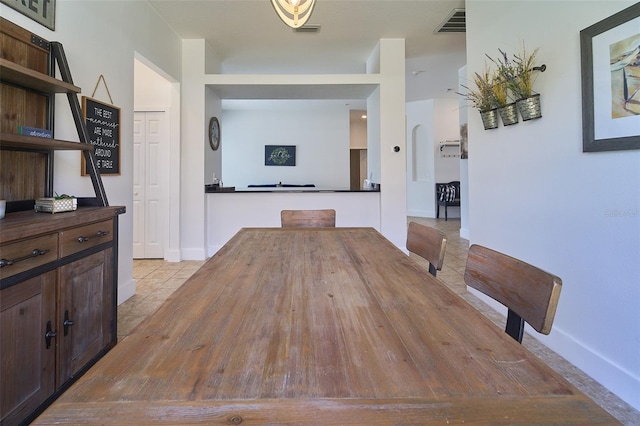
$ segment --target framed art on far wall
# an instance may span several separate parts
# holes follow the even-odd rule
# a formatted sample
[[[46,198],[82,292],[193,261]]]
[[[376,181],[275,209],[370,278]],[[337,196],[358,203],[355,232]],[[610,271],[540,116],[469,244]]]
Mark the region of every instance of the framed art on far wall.
[[[583,152],[593,152],[640,149],[640,2],[580,31],[582,83]]]
[[[292,145],[265,145],[265,166],[296,166],[296,146]]]

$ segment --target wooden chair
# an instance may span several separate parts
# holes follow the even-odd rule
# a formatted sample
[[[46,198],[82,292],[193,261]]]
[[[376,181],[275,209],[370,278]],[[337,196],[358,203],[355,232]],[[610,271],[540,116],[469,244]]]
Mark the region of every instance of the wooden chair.
[[[281,210],[281,227],[335,227],[336,212],[332,209],[325,209],[321,210]]]
[[[434,228],[419,224],[415,222],[409,222],[406,246],[409,251],[418,255],[425,259],[429,262],[429,272],[435,277],[438,270],[442,269],[445,253],[446,241],[446,235],[440,231]]]
[[[466,284],[497,300],[508,308],[508,314],[505,332],[521,343],[523,335],[525,321],[541,334],[550,334],[560,294],[562,282],[560,278],[522,261],[479,245],[472,245],[469,250],[467,263],[464,277]]]

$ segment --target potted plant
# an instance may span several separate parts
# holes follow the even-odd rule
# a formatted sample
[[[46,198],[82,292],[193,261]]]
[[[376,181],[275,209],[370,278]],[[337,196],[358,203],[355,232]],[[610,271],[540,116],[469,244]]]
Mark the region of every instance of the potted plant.
[[[499,49],[501,56],[497,61],[489,57],[497,65],[497,70],[501,77],[506,83],[509,90],[514,98],[524,121],[541,117],[540,103],[539,94],[533,92],[533,85],[537,77],[535,63],[539,47],[531,52],[527,52],[523,42],[521,51],[517,54],[514,54],[512,60],[509,59],[507,54]]]
[[[463,86],[467,91],[467,94],[462,94],[480,113],[485,130],[498,128],[498,117],[496,103],[492,87],[492,73],[485,64],[485,68],[481,73],[475,72],[472,78],[474,84],[474,88]]]
[[[491,89],[492,87],[494,102],[496,107],[504,125],[506,126],[518,123],[518,114],[515,102],[510,101],[508,86],[502,75],[499,71],[495,71],[492,80]]]

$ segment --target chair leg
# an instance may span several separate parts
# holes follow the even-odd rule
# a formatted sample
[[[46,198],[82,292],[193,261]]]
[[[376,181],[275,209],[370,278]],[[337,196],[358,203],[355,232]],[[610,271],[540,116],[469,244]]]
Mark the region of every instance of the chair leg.
[[[433,275],[435,278],[437,275],[437,270],[430,262],[429,265],[429,273]]]
[[[436,201],[437,209],[436,214],[436,218],[439,218],[439,215],[440,205],[438,201]]]
[[[522,343],[523,334],[524,330],[524,320],[518,315],[510,309],[508,311],[505,332],[513,338],[520,343]]]
[[[448,219],[448,211],[447,207],[448,207],[446,203],[444,207],[445,215],[445,221],[449,220]]]

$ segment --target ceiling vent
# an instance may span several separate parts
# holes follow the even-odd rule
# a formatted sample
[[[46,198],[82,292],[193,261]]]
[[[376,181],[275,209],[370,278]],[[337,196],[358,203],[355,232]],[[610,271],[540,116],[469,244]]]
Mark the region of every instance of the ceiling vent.
[[[321,26],[319,25],[306,25],[293,29],[293,32],[298,33],[318,33],[320,30]]]
[[[465,9],[453,9],[446,19],[434,30],[434,33],[443,33],[462,32],[466,32],[466,16]]]

